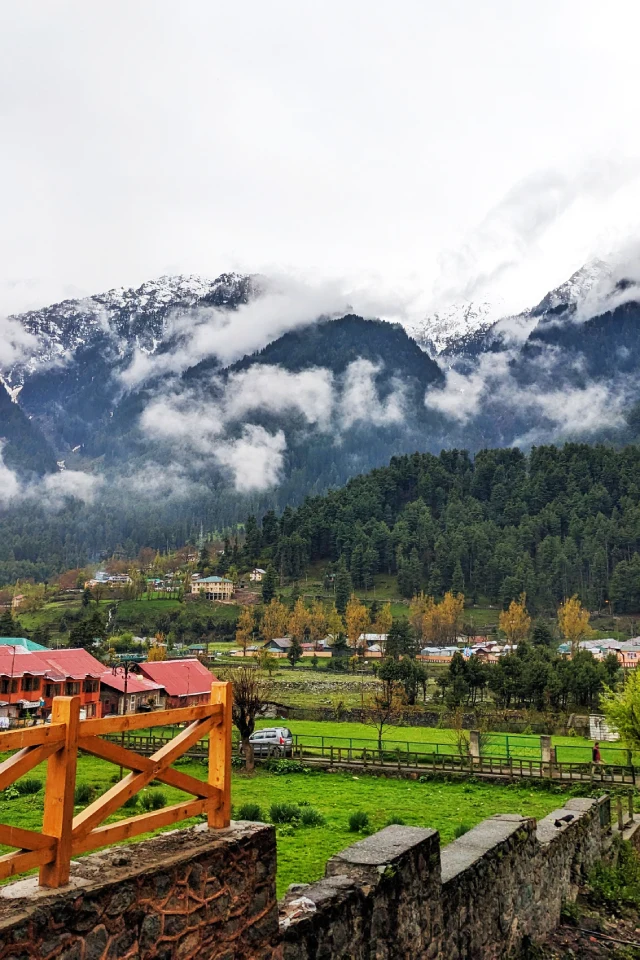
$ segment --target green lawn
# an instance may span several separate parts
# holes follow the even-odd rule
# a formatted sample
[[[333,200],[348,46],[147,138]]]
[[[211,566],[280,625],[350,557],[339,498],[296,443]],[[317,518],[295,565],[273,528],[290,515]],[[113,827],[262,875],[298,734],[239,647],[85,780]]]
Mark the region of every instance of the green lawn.
[[[303,743],[311,745],[324,745],[363,747],[377,747],[377,734],[373,727],[362,723],[330,721],[306,721],[290,719],[285,723]],[[439,753],[455,753],[457,749],[456,733],[451,729],[428,727],[397,726],[385,728],[383,742],[393,750],[396,744],[403,749],[420,748],[439,747]],[[509,755],[515,758],[535,759],[540,757],[540,737],[517,734],[491,733],[482,747],[484,755],[505,756]],[[582,737],[554,736],[551,741],[556,748],[558,762],[589,762],[591,758],[592,742]],[[627,760],[624,745],[612,743],[611,745],[600,744],[603,762],[624,764]],[[258,721],[257,726],[274,726],[275,720]],[[640,762],[640,757],[636,755],[635,762]],[[369,743],[357,743],[360,739]]]
[[[305,802],[319,810],[325,819],[323,825],[312,827],[278,827],[278,896],[282,895],[290,883],[312,881],[322,876],[326,859],[359,838],[348,830],[348,816],[355,811],[367,812],[373,830],[381,829],[389,819],[401,818],[408,824],[434,827],[440,831],[443,844],[452,840],[457,825],[464,823],[470,826],[495,813],[511,812],[540,817],[564,803],[559,793],[523,786],[500,786],[481,784],[410,781],[314,772],[299,773],[283,776],[259,770],[254,776],[233,773],[232,799],[235,812],[246,802],[258,803],[266,819],[273,802],[299,803]],[[10,798],[11,789],[1,796],[1,822],[29,829],[40,829],[42,821],[43,789],[36,795]],[[90,783],[99,795],[110,787],[117,768],[96,758],[80,756],[77,783]],[[202,779],[206,778],[206,767],[198,762],[180,766],[183,771]],[[185,796],[180,790],[160,785],[168,803],[176,803]],[[128,809],[120,811],[106,822],[111,822],[141,811]],[[29,775],[44,780],[45,772],[43,764]]]

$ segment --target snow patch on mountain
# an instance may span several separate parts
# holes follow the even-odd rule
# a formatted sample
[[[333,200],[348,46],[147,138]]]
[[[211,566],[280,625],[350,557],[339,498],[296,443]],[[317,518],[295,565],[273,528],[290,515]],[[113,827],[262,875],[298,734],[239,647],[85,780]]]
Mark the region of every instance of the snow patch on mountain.
[[[9,318],[20,323],[27,332],[36,338],[37,344],[25,361],[4,372],[5,386],[14,390],[34,372],[45,367],[66,363],[78,349],[91,347],[103,341],[120,358],[128,356],[133,347],[152,355],[166,342],[172,314],[201,305],[208,305],[223,308],[247,302],[256,289],[255,279],[235,273],[225,273],[213,280],[194,275],[164,276],[144,283],[138,288],[119,287],[90,297],[69,300]]]
[[[439,355],[455,342],[463,341],[468,337],[489,330],[504,314],[504,302],[498,298],[491,302],[457,302],[448,307],[436,311],[409,330],[410,334],[422,348],[432,355]]]

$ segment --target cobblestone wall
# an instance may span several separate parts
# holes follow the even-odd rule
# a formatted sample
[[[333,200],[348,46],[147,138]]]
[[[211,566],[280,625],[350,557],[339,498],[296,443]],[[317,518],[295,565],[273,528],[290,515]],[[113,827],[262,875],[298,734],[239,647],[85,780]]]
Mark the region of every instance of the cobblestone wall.
[[[250,960],[270,960],[279,930],[275,892],[275,839],[273,829],[262,825],[235,823],[229,831],[208,831],[206,827],[177,831],[137,844],[119,847],[84,858],[73,865],[71,886],[60,891],[38,889],[35,877],[4,887],[0,896],[0,960],[156,960]]]

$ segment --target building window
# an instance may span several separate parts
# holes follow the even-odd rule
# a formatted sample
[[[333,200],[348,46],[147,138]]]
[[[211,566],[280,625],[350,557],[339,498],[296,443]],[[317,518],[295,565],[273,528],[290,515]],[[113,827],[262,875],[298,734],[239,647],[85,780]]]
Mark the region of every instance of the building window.
[[[24,676],[22,682],[22,690],[26,692],[32,691],[36,691],[40,689],[40,679],[36,677],[28,676]]]
[[[52,698],[54,694],[54,685],[50,683],[45,684],[45,697],[48,698]]]
[[[85,693],[94,693],[98,691],[98,680],[91,678],[86,678],[84,682],[83,688]]]
[[[0,693],[6,694],[9,693],[10,685],[10,679],[6,677],[2,677],[0,680]]]
[[[80,682],[71,682],[67,681],[65,685],[65,695],[70,696],[78,695],[80,692]]]

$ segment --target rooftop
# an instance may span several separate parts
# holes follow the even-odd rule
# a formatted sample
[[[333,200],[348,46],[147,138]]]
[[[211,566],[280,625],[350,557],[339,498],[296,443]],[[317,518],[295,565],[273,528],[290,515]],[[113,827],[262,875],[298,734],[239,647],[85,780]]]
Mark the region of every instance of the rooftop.
[[[215,576],[211,576],[204,578],[199,578],[197,583],[232,583],[234,582],[228,579]]]
[[[0,646],[20,647],[24,651],[34,652],[35,651],[47,651],[46,647],[26,638],[18,637],[0,637]],[[16,650],[15,653],[20,653],[22,650]]]
[[[148,662],[141,664],[141,672],[151,680],[165,688],[169,696],[183,696],[201,694],[210,692],[212,683],[216,681],[216,677],[197,659],[183,659]]]

